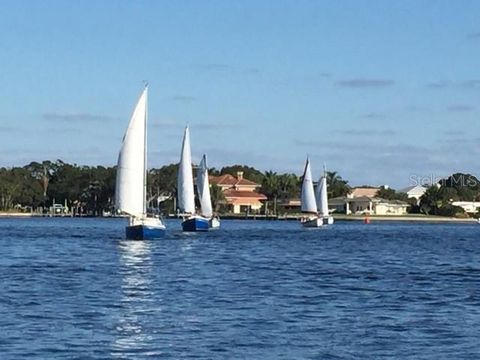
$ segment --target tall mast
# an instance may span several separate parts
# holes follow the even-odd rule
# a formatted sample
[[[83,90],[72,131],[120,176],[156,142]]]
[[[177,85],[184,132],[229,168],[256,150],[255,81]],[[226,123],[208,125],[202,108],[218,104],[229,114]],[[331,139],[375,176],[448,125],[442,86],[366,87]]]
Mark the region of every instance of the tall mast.
[[[144,177],[143,202],[143,212],[146,217],[147,211],[147,199],[146,201],[147,193],[147,137],[147,132],[148,126],[147,128],[148,110],[148,84],[149,83],[145,82],[145,109],[144,130],[145,128],[144,135],[144,173],[143,171]]]

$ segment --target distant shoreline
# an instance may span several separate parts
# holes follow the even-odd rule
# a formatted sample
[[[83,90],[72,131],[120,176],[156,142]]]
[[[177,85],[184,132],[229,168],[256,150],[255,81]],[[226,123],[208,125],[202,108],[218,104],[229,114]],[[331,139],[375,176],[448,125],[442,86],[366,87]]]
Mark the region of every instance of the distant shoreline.
[[[409,222],[444,223],[477,223],[479,220],[472,218],[456,218],[452,217],[430,216],[407,215],[403,216],[378,216],[372,215],[367,217],[371,222],[380,221],[402,221]],[[364,221],[367,216],[349,215],[338,215],[334,216],[335,220],[348,221]]]
[[[24,218],[27,217],[35,217],[42,216],[34,213],[29,213],[11,212],[0,212],[0,217],[4,217],[8,218],[13,217],[20,217]]]
[[[335,221],[364,221],[367,217],[371,223],[377,221],[387,222],[390,221],[420,222],[425,223],[476,223],[479,221],[473,218],[458,218],[437,216],[417,215],[393,216],[369,215],[368,217],[364,215],[350,215],[338,214],[333,216]],[[276,220],[280,221],[291,220],[299,220],[302,216],[298,214],[295,215],[279,216],[278,217],[261,215],[251,215],[247,216],[243,215],[238,215],[228,214],[230,215],[219,216],[223,219],[236,219],[241,220],[245,219],[252,220]]]
[[[393,221],[429,223],[477,223],[479,220],[472,218],[459,218],[435,216],[419,215],[391,216],[383,216],[369,215],[368,218],[370,223],[378,221],[384,222]],[[283,221],[298,221],[301,216],[300,214],[290,215],[269,216],[265,215],[225,214],[220,216],[221,219],[230,220],[260,220]],[[51,216],[34,213],[8,212],[0,212],[0,218],[18,218],[41,217],[53,217]],[[338,214],[333,216],[336,221],[364,221],[368,216],[362,215],[350,215]],[[165,218],[173,219],[178,217],[170,215]],[[62,217],[73,218],[69,215],[65,215],[56,217]],[[85,216],[79,218],[91,218],[91,216]],[[111,217],[102,217],[105,218],[113,218]]]

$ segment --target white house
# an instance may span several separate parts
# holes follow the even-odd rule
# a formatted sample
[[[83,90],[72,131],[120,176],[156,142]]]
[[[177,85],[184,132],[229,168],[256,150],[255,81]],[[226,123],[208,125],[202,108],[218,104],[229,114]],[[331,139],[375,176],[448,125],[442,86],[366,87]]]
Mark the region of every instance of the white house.
[[[340,212],[348,214],[359,214],[382,215],[405,215],[408,211],[409,204],[398,200],[388,200],[380,198],[365,196],[352,198],[348,197],[342,197],[334,198],[329,201],[329,208],[333,209],[336,212]]]
[[[456,201],[452,202],[452,205],[461,207],[463,208],[465,212],[470,213],[477,213],[477,212],[480,207],[480,202],[468,201]]]
[[[417,204],[419,203],[420,199],[423,195],[427,189],[426,187],[419,185],[415,185],[417,186],[412,186],[399,190],[399,192],[406,193],[409,199],[410,198],[414,198],[417,200]]]

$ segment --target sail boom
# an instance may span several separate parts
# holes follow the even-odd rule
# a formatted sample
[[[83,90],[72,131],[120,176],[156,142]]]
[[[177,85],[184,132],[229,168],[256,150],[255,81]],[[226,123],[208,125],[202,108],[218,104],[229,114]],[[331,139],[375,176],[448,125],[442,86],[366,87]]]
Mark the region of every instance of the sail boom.
[[[145,214],[143,213],[130,213],[127,211],[121,210],[123,209],[118,209],[121,213],[130,216],[128,217],[141,218],[145,217]]]

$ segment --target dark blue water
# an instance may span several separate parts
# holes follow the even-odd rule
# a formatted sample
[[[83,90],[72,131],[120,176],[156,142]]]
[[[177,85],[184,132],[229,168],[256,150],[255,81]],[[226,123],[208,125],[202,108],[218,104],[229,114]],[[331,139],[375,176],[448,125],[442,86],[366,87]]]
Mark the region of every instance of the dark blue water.
[[[168,222],[168,235],[164,240],[139,242],[123,240],[124,221],[117,219],[0,219],[0,359],[9,359],[187,358],[206,359],[323,359],[392,358],[437,359],[480,358],[480,225],[444,225],[384,223],[338,223],[328,229],[304,230],[295,222],[223,221],[221,230],[205,234],[183,234],[177,221]]]

